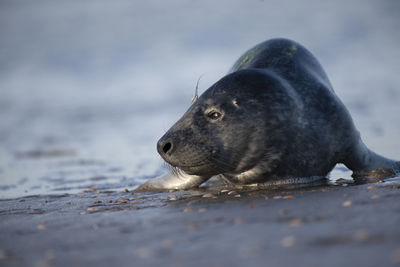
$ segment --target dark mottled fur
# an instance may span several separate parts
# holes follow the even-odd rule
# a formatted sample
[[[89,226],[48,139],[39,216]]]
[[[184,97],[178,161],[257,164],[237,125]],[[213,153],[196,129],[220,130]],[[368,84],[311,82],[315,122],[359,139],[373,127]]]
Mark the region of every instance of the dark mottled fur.
[[[334,92],[324,71],[312,54],[298,43],[284,39],[274,39],[262,43],[249,50],[236,62],[228,74],[204,92],[182,117],[158,142],[158,151],[168,163],[181,169],[188,174],[201,176],[205,179],[215,175],[221,175],[232,182],[245,184],[297,177],[326,176],[337,163],[343,163],[357,174],[363,174],[380,167],[389,168],[398,171],[399,163],[379,156],[367,149],[361,140],[348,111]],[[222,116],[215,121],[209,117],[215,111]]]

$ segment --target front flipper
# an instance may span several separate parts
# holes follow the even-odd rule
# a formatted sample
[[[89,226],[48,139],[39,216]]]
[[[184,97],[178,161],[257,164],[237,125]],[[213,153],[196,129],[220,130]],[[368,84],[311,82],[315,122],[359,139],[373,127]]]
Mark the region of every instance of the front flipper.
[[[150,180],[141,185],[134,190],[137,191],[153,191],[174,190],[185,190],[197,187],[201,184],[209,179],[210,177],[199,176],[187,174],[181,171],[177,173],[175,172],[171,172],[167,174]]]

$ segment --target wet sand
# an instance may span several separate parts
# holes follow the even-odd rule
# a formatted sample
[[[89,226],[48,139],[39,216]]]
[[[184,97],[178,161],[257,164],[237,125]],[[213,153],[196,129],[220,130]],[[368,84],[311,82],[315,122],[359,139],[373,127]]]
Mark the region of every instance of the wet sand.
[[[327,185],[295,189],[215,191],[210,189],[194,191],[161,193],[144,193],[90,190],[77,194],[34,196],[5,200],[0,200],[0,266],[174,266],[178,264],[185,266],[398,266],[400,262],[400,183],[394,182],[358,185]]]

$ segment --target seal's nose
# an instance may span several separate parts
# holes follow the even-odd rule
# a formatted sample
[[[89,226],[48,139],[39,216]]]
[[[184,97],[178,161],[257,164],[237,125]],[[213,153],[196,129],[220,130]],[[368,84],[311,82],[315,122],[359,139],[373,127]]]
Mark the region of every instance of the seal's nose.
[[[172,143],[171,142],[167,142],[163,147],[162,149],[164,153],[168,153],[170,151],[172,147]]]
[[[171,154],[173,149],[173,145],[172,140],[169,139],[165,140],[163,138],[159,140],[157,144],[157,149],[160,155],[163,157]]]

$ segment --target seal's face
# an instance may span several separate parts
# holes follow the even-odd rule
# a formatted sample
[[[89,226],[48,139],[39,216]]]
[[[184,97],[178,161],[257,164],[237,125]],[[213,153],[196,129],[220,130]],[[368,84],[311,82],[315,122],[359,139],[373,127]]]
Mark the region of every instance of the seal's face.
[[[240,74],[236,73],[226,76],[211,87],[192,105],[179,121],[175,123],[167,133],[158,141],[157,148],[159,153],[165,161],[189,174],[205,176],[211,176],[219,174],[239,174],[250,169],[266,155],[265,145],[267,140],[266,136],[270,125],[265,120],[268,108],[260,108],[260,105],[265,105],[265,97],[256,90],[265,89],[266,84],[259,84],[265,82],[259,77],[251,77],[257,74],[243,72]]]

